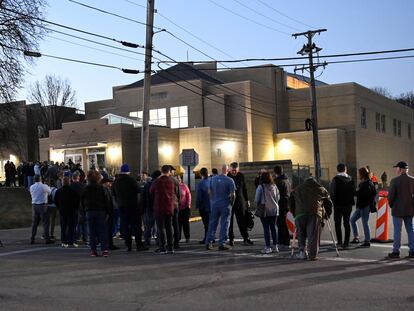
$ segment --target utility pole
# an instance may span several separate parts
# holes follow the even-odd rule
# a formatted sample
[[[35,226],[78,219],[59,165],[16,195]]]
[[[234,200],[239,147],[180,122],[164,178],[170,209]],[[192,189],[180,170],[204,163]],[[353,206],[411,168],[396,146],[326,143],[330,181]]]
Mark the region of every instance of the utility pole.
[[[311,113],[311,126],[313,134],[314,165],[315,167],[315,177],[317,181],[320,181],[321,173],[320,156],[319,141],[318,128],[317,109],[317,105],[314,73],[319,66],[325,67],[327,63],[314,65],[313,58],[313,53],[319,53],[322,49],[316,46],[313,42],[313,37],[317,34],[327,31],[327,29],[320,29],[316,30],[311,30],[306,32],[300,33],[296,33],[292,35],[295,39],[299,36],[305,36],[308,40],[307,44],[304,44],[302,49],[297,54],[304,55],[308,55],[309,61],[309,67],[303,67],[299,69],[295,69],[295,71],[309,69],[310,75],[310,93],[312,106]]]
[[[147,3],[146,35],[145,58],[145,70],[144,83],[143,106],[143,116],[141,134],[141,154],[140,169],[141,173],[145,171],[148,173],[149,169],[149,112],[151,96],[151,74],[152,70],[151,67],[152,61],[153,39],[154,31],[153,33],[153,28],[155,5],[155,0],[148,0]]]

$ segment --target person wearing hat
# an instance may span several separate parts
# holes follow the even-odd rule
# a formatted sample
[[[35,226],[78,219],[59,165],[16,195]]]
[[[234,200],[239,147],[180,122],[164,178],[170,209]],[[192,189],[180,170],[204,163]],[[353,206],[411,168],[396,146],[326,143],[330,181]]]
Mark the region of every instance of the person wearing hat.
[[[393,259],[400,258],[401,237],[402,223],[404,222],[408,238],[409,254],[409,258],[414,258],[414,240],[413,223],[414,209],[413,205],[414,185],[414,178],[408,175],[408,166],[406,162],[399,162],[393,167],[395,168],[398,176],[392,179],[390,184],[390,188],[388,196],[389,203],[392,211],[393,224],[394,228],[394,239],[392,252],[388,254],[388,258]]]
[[[123,164],[120,169],[119,177],[115,180],[112,186],[112,192],[116,202],[118,205],[121,216],[121,226],[124,230],[123,235],[127,249],[127,251],[131,251],[132,247],[132,236],[135,236],[136,250],[138,251],[149,250],[142,242],[142,209],[138,200],[139,195],[141,191],[138,183],[134,178],[130,176],[130,170],[128,164]]]

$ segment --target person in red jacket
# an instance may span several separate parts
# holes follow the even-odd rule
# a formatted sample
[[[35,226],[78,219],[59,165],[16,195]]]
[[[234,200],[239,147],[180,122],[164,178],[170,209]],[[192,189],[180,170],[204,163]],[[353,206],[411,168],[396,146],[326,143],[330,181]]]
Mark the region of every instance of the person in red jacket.
[[[179,182],[180,191],[179,212],[178,216],[179,226],[179,238],[181,241],[182,231],[183,231],[187,244],[190,240],[190,227],[191,205],[191,194],[190,190],[186,184],[182,181],[180,176],[178,174],[177,179]]]
[[[161,169],[162,175],[153,182],[150,189],[150,193],[154,195],[154,214],[158,229],[158,238],[159,248],[155,252],[163,254],[170,253],[174,253],[173,246],[173,238],[172,221],[175,205],[180,196],[179,193],[179,182],[171,176],[171,170],[169,165],[164,165]],[[165,237],[167,237],[167,249],[166,246],[166,241]]]

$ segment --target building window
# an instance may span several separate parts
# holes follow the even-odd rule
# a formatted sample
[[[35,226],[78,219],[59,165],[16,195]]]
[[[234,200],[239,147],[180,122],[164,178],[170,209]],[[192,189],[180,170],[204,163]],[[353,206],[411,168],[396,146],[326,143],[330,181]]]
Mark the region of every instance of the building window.
[[[167,126],[167,124],[166,108],[163,108],[159,109],[151,109],[149,112],[149,122],[152,126],[153,125]],[[135,112],[130,112],[129,115],[131,117],[137,118],[142,121],[143,117],[143,111],[133,111]]]
[[[366,108],[362,107],[361,108],[361,126],[362,128],[366,128],[367,127],[366,122]]]
[[[170,109],[171,117],[171,128],[184,128],[188,127],[188,106],[182,106],[178,107],[173,107]]]
[[[150,124],[165,126],[167,126],[167,122],[166,109],[164,108],[160,109],[151,109],[150,112],[150,119],[149,117]]]
[[[401,137],[402,136],[401,133],[401,120],[398,120],[397,125],[398,123],[398,130],[397,128],[398,132],[398,136]]]
[[[143,116],[143,111],[137,111],[133,112],[130,112],[129,115],[131,117],[137,118],[142,120]]]
[[[377,132],[381,132],[381,125],[380,123],[381,119],[381,115],[380,113],[376,113],[376,130]]]
[[[384,114],[382,114],[381,117],[381,131],[382,133],[386,133],[386,118]]]
[[[408,124],[407,131],[408,138],[411,140],[412,139],[411,130],[411,124]]]
[[[393,119],[393,132],[394,136],[397,136],[397,120],[395,119]]]

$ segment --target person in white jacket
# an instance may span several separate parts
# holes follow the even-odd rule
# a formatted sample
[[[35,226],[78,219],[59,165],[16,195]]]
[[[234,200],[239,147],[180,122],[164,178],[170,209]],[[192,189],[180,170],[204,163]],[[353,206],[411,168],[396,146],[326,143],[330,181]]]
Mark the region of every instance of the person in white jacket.
[[[277,187],[274,183],[273,179],[269,172],[264,172],[261,176],[261,181],[260,185],[256,189],[255,201],[258,206],[256,213],[256,215],[260,217],[263,227],[264,233],[265,247],[262,251],[263,254],[268,254],[272,252],[278,252],[277,242],[278,244],[276,223],[279,212],[279,208],[278,204],[280,197],[280,195]],[[273,247],[271,247],[270,242],[270,232],[272,237]]]

